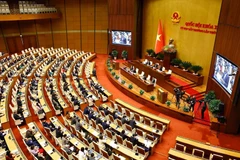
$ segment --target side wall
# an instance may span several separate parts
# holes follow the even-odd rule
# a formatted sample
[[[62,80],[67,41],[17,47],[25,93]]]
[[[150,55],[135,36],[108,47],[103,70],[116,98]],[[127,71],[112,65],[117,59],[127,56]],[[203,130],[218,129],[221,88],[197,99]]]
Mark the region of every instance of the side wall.
[[[201,65],[203,68],[202,74],[205,76],[204,84],[206,84],[209,71],[215,37],[216,34],[204,33],[187,30],[179,29],[182,27],[186,27],[185,23],[189,22],[205,24],[217,25],[218,23],[219,16],[222,0],[190,0],[192,1],[186,0],[144,0],[143,9],[143,24],[142,47],[142,55],[146,55],[146,49],[154,49],[157,32],[158,22],[160,20],[162,21],[165,43],[167,45],[169,38],[173,38],[175,41],[175,46],[178,52],[177,57],[185,61],[189,61],[193,64]],[[171,20],[172,15],[175,11],[179,12],[181,18],[179,23],[174,24]],[[203,29],[205,28],[191,27],[198,29]],[[208,29],[212,32],[214,30]]]
[[[107,52],[108,36],[107,32],[108,24],[108,4],[107,0],[49,0],[49,4],[54,6],[62,12],[62,16],[60,19],[48,20],[27,21],[13,22],[0,22],[0,51],[8,52],[8,49],[4,41],[4,37],[19,36],[20,34],[25,35],[35,35],[37,39],[37,43],[39,47],[61,47],[74,49],[106,54]]]

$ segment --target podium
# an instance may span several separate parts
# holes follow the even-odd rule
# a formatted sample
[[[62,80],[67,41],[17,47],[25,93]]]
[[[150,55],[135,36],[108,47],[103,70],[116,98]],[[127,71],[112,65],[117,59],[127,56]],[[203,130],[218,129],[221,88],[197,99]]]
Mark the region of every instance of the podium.
[[[113,69],[118,70],[119,70],[119,62],[113,60],[112,63],[112,65]]]
[[[157,92],[157,98],[160,102],[164,104],[167,100],[168,92],[164,92],[163,90],[159,88]]]

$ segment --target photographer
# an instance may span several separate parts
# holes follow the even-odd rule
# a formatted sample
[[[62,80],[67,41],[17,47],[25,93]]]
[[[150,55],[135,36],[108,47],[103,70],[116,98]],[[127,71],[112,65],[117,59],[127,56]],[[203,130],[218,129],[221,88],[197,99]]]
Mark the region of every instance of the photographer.
[[[190,104],[189,108],[190,109],[188,110],[193,112],[194,111],[194,107],[196,103],[196,99],[195,96],[191,96],[193,97],[190,97],[189,104]]]

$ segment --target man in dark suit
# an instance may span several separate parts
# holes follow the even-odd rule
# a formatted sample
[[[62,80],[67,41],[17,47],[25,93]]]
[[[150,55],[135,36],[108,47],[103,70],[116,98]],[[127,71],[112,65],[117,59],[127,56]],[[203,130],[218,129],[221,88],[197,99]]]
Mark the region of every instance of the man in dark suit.
[[[83,113],[87,115],[89,114],[90,110],[88,106],[84,109],[84,112]]]
[[[120,116],[117,115],[118,111],[117,108],[113,113],[114,120],[115,119],[116,119]]]
[[[125,134],[125,130],[121,130],[123,131],[120,133],[120,135],[124,141],[127,137],[127,135]]]
[[[190,100],[189,104],[190,102],[189,111],[193,111],[192,112],[194,111],[194,107],[196,102],[196,100],[195,96],[192,96],[190,99]]]
[[[106,116],[110,113],[108,109],[108,107],[104,108],[103,110]]]
[[[136,128],[136,121],[134,120],[134,116],[130,121],[129,124],[133,129]]]
[[[63,137],[63,132],[61,130],[60,125],[56,130],[56,138],[62,137],[61,138]]]
[[[137,143],[138,145],[138,139],[135,137],[138,135],[135,134],[134,133],[130,139],[130,140],[132,143],[134,147]]]
[[[96,117],[94,115],[94,113],[91,109],[88,115],[89,120],[94,119],[95,121]]]
[[[127,117],[124,112],[124,116],[123,114],[121,121],[123,125],[124,124],[128,122]]]
[[[207,107],[207,104],[204,100],[203,106],[201,110],[201,118],[204,119],[204,113]]]
[[[24,118],[19,115],[18,115],[16,111],[14,111],[13,116],[15,120],[23,120]]]
[[[104,130],[108,128],[109,128],[109,124],[108,124],[106,119],[103,123],[102,121],[102,126]]]
[[[102,124],[102,121],[99,114],[98,117],[96,119],[96,124]]]

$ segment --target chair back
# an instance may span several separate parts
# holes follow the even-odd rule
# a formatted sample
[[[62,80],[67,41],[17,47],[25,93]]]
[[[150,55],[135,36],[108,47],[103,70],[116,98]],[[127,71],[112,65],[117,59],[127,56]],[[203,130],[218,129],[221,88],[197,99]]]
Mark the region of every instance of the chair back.
[[[123,140],[121,136],[117,135],[116,136],[117,143],[121,144],[122,146],[123,144]]]
[[[186,146],[182,145],[183,144],[176,143],[175,148],[177,150],[184,152],[186,151]]]

